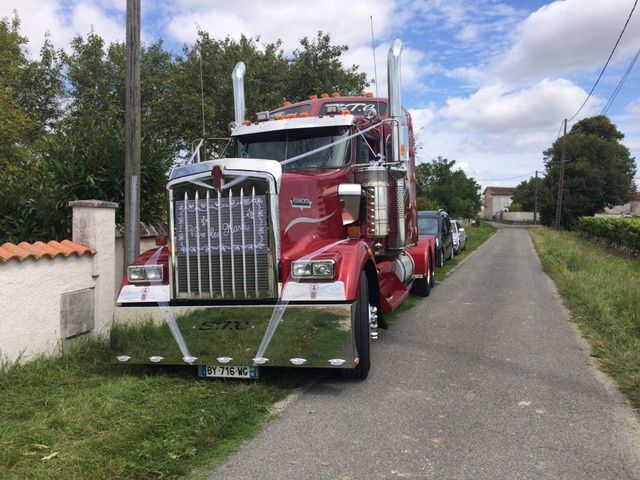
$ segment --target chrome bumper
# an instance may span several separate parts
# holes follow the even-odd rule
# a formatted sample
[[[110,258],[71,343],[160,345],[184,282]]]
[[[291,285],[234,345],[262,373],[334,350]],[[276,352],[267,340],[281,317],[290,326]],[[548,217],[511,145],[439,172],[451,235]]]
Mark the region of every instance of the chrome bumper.
[[[144,306],[138,307],[116,307],[111,334],[111,349],[114,362],[136,364],[209,365],[267,366],[293,366],[339,368],[354,368],[357,354],[353,337],[354,302],[349,304],[319,305],[198,306],[180,307]]]

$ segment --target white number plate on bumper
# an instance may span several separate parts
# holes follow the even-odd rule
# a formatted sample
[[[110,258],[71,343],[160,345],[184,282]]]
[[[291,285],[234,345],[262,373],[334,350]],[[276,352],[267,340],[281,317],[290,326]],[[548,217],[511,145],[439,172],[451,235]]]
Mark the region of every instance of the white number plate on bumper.
[[[198,373],[200,377],[234,378],[258,379],[258,367],[238,366],[214,366],[202,365],[198,367]]]

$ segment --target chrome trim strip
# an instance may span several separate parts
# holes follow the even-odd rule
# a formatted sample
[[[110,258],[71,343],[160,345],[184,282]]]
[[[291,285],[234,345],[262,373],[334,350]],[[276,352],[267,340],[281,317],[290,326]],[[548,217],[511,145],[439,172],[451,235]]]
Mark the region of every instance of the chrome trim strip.
[[[222,299],[225,295],[224,286],[224,272],[223,268],[224,266],[223,262],[222,247],[222,235],[219,235],[219,254],[220,276]],[[221,211],[221,193],[219,190],[217,193],[218,225],[218,232],[222,232]]]
[[[254,262],[255,284],[255,288],[256,298],[260,297],[259,296],[258,275],[257,250],[255,247],[256,243],[256,223],[255,218],[256,220],[255,203],[255,187],[252,187],[252,202],[251,200],[252,208],[252,213],[254,221],[253,222],[253,234],[254,256]]]
[[[232,189],[229,189],[229,227],[230,237],[231,259],[231,269],[232,291],[232,295],[234,299],[236,296],[235,271],[234,251],[234,247],[233,228],[234,228],[233,215]]]
[[[187,278],[187,292],[191,295],[190,271],[190,263],[189,252],[190,248],[188,234],[185,233],[185,237],[186,247],[186,256]],[[185,232],[188,228],[188,214],[187,216],[188,208],[188,195],[186,191],[185,192],[184,199],[185,203],[184,216],[185,228]]]
[[[213,297],[212,263],[212,259],[211,236],[207,233],[208,249],[208,256],[209,278],[209,292],[211,297]],[[206,195],[207,209],[207,226],[209,229],[211,224],[210,215],[210,193],[207,189]]]
[[[171,296],[175,298],[177,296],[178,260],[177,262],[178,257],[176,252],[175,231],[175,221],[174,216],[175,210],[173,201],[174,197],[172,189],[168,189],[169,207],[169,235],[171,248],[169,248],[169,253],[171,261],[169,271],[169,284],[171,288]]]
[[[246,263],[246,254],[245,250],[246,248],[245,237],[244,208],[244,190],[241,186],[240,199],[241,228],[242,254],[242,261],[243,283],[244,295],[247,299],[247,286]],[[255,251],[255,244],[254,249]]]
[[[199,220],[199,193],[197,189],[195,192],[195,212],[196,234],[197,262],[198,286],[198,294],[202,296],[202,280],[200,256],[200,243]]]

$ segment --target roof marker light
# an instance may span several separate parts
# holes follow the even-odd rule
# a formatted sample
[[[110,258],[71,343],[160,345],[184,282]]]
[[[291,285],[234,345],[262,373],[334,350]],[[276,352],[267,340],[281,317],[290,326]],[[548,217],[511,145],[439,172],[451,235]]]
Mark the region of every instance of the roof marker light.
[[[297,116],[297,114],[295,113],[289,113],[291,114],[287,114],[287,118],[289,119],[296,118]]]
[[[331,96],[333,97],[337,97],[341,96],[339,92],[337,91],[333,91],[335,92],[332,92]]]
[[[276,115],[275,116],[275,120],[283,120],[285,119],[285,115],[283,114],[278,114]]]
[[[282,102],[282,106],[285,107],[291,105],[291,102],[287,100],[285,100]]]
[[[318,96],[316,95],[309,95],[308,98],[310,100],[317,100],[318,98]]]
[[[242,125],[247,126],[251,125],[251,121],[249,120],[243,120],[242,123]]]
[[[365,92],[365,97],[373,97],[373,92]]]
[[[309,113],[307,112],[301,112],[299,115],[299,117],[306,118],[304,117],[309,117]]]
[[[320,96],[320,98],[329,98],[329,95],[326,93],[322,93]]]

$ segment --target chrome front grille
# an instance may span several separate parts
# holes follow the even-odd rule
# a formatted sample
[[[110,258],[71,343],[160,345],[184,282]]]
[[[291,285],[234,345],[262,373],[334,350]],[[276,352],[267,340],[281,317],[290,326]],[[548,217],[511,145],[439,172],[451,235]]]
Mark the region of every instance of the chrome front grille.
[[[201,181],[175,186],[172,193],[174,259],[173,274],[174,293],[176,298],[193,298],[230,300],[237,299],[241,300],[275,298],[277,293],[269,215],[269,192],[267,183],[251,180],[238,182],[231,188],[216,190]]]

